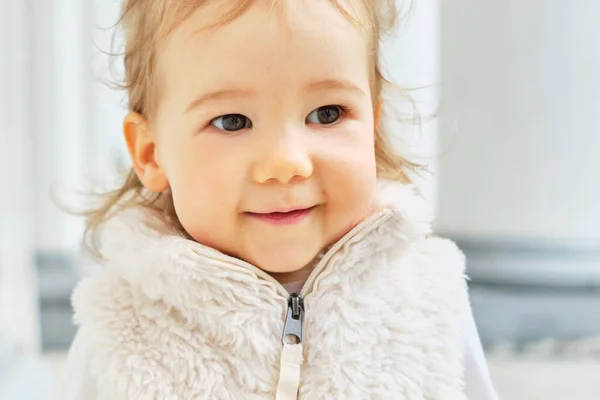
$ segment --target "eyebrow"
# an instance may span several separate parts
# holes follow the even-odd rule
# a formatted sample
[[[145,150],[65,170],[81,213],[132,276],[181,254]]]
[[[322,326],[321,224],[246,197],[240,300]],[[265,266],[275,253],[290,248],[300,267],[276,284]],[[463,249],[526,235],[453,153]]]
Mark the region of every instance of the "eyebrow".
[[[250,90],[238,89],[234,89],[230,90],[220,90],[204,94],[197,98],[188,105],[184,113],[187,113],[193,109],[197,108],[205,104],[210,102],[222,100],[226,98],[235,97],[250,97],[254,92]]]
[[[366,97],[366,94],[357,86],[349,82],[332,79],[328,79],[326,80],[318,81],[311,83],[305,87],[306,91],[319,91],[334,90],[352,92],[361,96]]]

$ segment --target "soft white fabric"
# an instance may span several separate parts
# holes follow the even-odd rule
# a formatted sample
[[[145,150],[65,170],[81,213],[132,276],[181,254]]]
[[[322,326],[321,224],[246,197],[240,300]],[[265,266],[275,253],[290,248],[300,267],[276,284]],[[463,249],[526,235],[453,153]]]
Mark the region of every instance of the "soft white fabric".
[[[71,369],[83,373],[71,380],[68,400],[199,399],[274,399],[280,370],[281,338],[288,294],[284,288],[259,269],[179,236],[156,215],[141,210],[129,210],[113,218],[103,237],[103,250],[107,258],[103,272],[80,282],[73,298],[79,332],[71,353]],[[469,359],[465,316],[470,314],[464,274],[464,257],[451,241],[429,237],[431,217],[422,201],[409,186],[382,182],[377,202],[379,211],[330,248],[316,266],[303,291],[306,313],[299,399],[354,399],[467,400],[464,385],[465,353]],[[473,361],[481,366],[481,362],[480,344],[475,346]],[[486,385],[473,385],[473,394]]]

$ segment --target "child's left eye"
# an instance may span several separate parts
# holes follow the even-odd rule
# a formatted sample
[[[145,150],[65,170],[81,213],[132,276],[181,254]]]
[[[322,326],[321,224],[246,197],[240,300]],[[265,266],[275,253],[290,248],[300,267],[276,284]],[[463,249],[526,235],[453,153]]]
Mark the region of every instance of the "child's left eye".
[[[310,113],[306,118],[306,123],[309,123],[325,125],[330,125],[336,123],[340,119],[343,114],[344,110],[341,106],[333,105],[326,106],[320,107]]]

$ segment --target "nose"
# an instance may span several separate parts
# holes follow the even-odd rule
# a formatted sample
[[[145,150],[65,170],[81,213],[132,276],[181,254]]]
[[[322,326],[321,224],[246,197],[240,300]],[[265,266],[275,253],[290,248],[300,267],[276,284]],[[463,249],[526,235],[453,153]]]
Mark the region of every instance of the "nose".
[[[252,171],[252,177],[254,181],[258,183],[277,182],[285,184],[303,180],[309,178],[313,173],[314,168],[310,151],[298,133],[287,133],[278,138],[275,142],[271,141],[263,146],[265,150],[259,153],[257,160]]]

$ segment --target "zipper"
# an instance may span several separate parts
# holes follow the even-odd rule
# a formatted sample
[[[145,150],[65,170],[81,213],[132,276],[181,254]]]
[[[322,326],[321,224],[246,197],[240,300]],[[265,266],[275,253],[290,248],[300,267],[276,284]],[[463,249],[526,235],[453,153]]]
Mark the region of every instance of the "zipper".
[[[297,294],[291,294],[288,300],[288,307],[282,337],[282,345],[291,344],[302,344],[303,339],[303,335],[304,309],[303,299]]]
[[[276,400],[293,400],[297,399],[298,392],[300,383],[301,369],[303,362],[303,337],[304,307],[303,300],[299,295],[294,293],[289,296],[285,323],[282,336],[282,350],[280,364],[279,379],[276,392]]]

